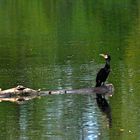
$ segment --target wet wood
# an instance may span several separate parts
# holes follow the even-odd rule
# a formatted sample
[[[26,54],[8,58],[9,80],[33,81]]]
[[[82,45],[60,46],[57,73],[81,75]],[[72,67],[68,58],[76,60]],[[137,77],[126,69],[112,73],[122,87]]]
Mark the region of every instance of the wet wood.
[[[99,94],[107,95],[111,96],[113,92],[114,88],[112,84],[107,84],[107,85],[99,87],[95,87],[79,89],[70,89],[58,90],[54,90],[46,91],[36,90],[22,86],[22,85],[17,86],[17,87],[5,90],[1,90],[0,93],[0,101],[7,101],[20,103],[26,101],[39,97],[44,96],[52,95],[67,94],[96,94],[94,93]]]

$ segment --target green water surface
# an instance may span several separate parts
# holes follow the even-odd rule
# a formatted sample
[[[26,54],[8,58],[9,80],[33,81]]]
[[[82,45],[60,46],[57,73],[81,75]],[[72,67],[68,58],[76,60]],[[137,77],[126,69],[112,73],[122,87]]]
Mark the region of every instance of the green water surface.
[[[134,0],[84,0],[1,0],[0,3],[0,88],[7,89],[16,86],[19,84],[36,89],[40,88],[44,90],[61,89],[70,89],[90,87],[94,86],[97,71],[104,65],[104,60],[98,55],[101,53],[110,53],[111,57],[111,72],[107,83],[113,83],[115,89],[113,97],[107,99],[110,108],[109,115],[101,111],[98,106],[94,95],[51,95],[40,99],[36,99],[20,105],[12,103],[4,102],[0,103],[0,140],[140,140],[140,134],[140,74],[140,0]]]

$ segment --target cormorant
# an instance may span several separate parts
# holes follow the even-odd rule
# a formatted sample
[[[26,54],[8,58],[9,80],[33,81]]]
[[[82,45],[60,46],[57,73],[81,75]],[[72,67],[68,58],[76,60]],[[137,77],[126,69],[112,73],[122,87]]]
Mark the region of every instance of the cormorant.
[[[100,87],[102,84],[103,86],[110,72],[110,62],[111,58],[109,54],[100,54],[100,56],[104,57],[104,58],[106,62],[104,67],[100,69],[98,73],[97,72],[96,81],[96,87]],[[99,94],[97,94],[97,97],[103,97]]]
[[[109,54],[100,54],[100,56],[104,57],[106,61],[106,63],[103,69],[102,67],[97,74],[96,81],[96,87],[98,87],[104,84],[110,72],[110,62],[111,58]]]

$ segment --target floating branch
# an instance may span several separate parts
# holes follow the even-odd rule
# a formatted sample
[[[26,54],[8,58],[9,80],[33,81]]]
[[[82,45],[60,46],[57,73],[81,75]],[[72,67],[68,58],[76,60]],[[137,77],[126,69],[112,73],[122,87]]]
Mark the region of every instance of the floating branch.
[[[95,87],[79,89],[74,89],[66,90],[68,89],[60,90],[54,90],[46,91],[36,90],[22,86],[22,85],[17,86],[17,87],[5,90],[0,91],[0,101],[8,101],[20,103],[21,102],[33,99],[38,97],[51,95],[68,94],[96,94],[94,93],[98,94],[109,95],[109,96],[113,94],[114,88],[112,84],[107,84],[107,85],[99,87]]]

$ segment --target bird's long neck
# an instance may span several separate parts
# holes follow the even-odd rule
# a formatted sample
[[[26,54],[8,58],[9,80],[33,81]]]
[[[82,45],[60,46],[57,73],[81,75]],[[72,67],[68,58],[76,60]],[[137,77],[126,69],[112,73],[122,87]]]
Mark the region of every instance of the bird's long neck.
[[[105,68],[110,69],[110,60],[106,60]]]

